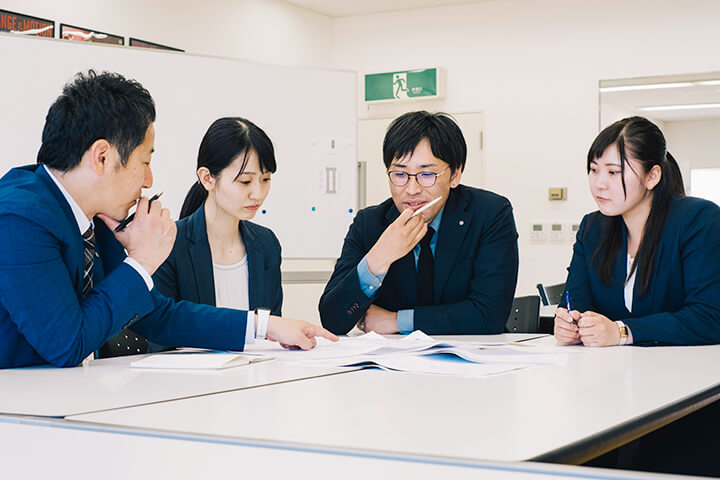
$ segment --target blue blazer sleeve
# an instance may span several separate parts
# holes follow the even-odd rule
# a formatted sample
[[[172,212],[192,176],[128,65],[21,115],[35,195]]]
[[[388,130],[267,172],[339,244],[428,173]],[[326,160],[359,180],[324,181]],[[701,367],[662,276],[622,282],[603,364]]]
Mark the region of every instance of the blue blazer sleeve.
[[[658,343],[687,345],[720,343],[720,208],[707,202],[704,208],[678,216],[677,221],[678,228],[670,228],[673,235],[677,234],[677,244],[668,239],[670,245],[664,244],[661,259],[669,257],[676,259],[681,268],[674,271],[679,275],[668,275],[666,271],[659,270],[654,276],[655,284],[650,286],[661,291],[664,286],[681,294],[682,299],[678,307],[634,318],[626,318],[625,322],[631,330],[634,342],[643,343]],[[662,304],[672,297],[672,293],[656,292],[654,299],[655,304]],[[660,261],[655,268],[663,269],[671,261]],[[676,244],[677,248],[666,248]]]
[[[356,268],[369,249],[363,245],[362,235],[365,230],[365,222],[366,210],[361,210],[356,216],[352,223],[344,240],[341,256],[337,261],[333,272],[319,301],[319,309],[322,325],[330,331],[336,334],[345,334],[350,331],[357,322],[362,319],[372,302],[362,291]]]
[[[0,248],[0,298],[9,318],[27,343],[47,362],[56,366],[75,366],[132,321],[151,312],[155,304],[142,279],[131,266],[122,264],[95,286],[84,300],[80,302],[63,256],[62,245],[48,229],[29,219],[13,215],[2,215],[0,219],[0,229],[5,237]]]

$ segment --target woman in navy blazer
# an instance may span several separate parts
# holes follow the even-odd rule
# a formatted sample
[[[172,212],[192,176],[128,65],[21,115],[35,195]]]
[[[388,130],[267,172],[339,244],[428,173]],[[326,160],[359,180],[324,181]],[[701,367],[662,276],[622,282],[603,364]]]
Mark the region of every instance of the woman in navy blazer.
[[[210,305],[251,310],[258,308],[270,309],[273,315],[281,316],[282,299],[281,274],[281,248],[278,240],[271,230],[250,222],[269,193],[271,174],[277,170],[272,142],[262,129],[244,118],[220,118],[210,126],[201,143],[198,155],[197,173],[198,179],[186,196],[177,225],[177,237],[171,254],[153,277],[156,286],[165,295],[175,299]]]
[[[666,150],[665,140],[659,128],[645,118],[633,117],[618,121],[602,131],[591,145],[587,159],[590,190],[600,210],[586,215],[579,228],[566,284],[570,305],[568,313],[566,298],[556,311],[554,334],[558,341],[596,346],[632,344],[668,344],[687,345],[720,343],[720,208],[712,202],[685,196],[681,174],[675,159]]]

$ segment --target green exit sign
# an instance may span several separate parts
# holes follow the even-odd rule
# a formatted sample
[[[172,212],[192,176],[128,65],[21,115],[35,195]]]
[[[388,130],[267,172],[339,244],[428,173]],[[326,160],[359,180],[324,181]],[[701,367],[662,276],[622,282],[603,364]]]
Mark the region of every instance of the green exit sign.
[[[436,99],[444,97],[442,90],[443,84],[441,76],[443,71],[439,68],[426,68],[428,69],[409,70],[365,75],[365,102],[385,102]]]

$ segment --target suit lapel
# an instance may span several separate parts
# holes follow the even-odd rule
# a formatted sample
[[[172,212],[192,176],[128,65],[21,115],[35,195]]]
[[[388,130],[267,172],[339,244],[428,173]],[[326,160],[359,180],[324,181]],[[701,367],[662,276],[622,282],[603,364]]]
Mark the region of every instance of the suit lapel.
[[[84,265],[84,243],[77,222],[70,206],[64,196],[55,183],[50,177],[45,169],[42,165],[33,166],[36,174],[55,198],[64,214],[68,223],[70,250],[72,254],[72,258],[67,260],[75,265],[74,272],[74,284],[78,293],[82,288],[82,284]],[[95,274],[93,278],[95,282]]]
[[[249,307],[252,310],[260,306],[267,307],[269,304],[264,297],[265,287],[264,283],[265,279],[264,270],[265,272],[264,258],[261,247],[256,240],[256,236],[251,227],[247,222],[241,221],[239,225],[239,229],[241,237],[246,249],[248,266],[248,285]]]
[[[654,297],[655,288],[650,288],[645,296],[641,298],[641,287],[638,275],[639,271],[636,275],[636,279],[633,291],[633,317],[645,316],[653,313]],[[660,268],[659,267],[661,261],[663,245],[662,238],[657,247],[654,263],[653,274],[650,280],[650,285],[655,285],[657,276],[659,275]]]
[[[473,215],[471,211],[467,209],[467,201],[452,188],[442,216],[434,257],[434,303],[438,304],[449,277],[451,270],[460,251],[460,247],[470,228]]]
[[[192,224],[187,233],[189,262],[192,264],[195,276],[195,283],[197,287],[198,303],[212,305],[216,304],[215,296],[213,267],[206,227],[206,223],[203,204],[192,216],[191,220]]]

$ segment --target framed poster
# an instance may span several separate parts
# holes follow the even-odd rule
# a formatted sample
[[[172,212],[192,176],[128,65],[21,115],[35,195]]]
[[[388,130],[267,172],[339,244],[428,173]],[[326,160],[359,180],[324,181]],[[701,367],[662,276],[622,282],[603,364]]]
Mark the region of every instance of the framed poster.
[[[137,39],[131,37],[129,40],[129,46],[134,47],[157,49],[168,50],[173,51],[184,52],[184,50],[155,43]]]
[[[0,9],[0,31],[26,35],[54,38],[55,32],[55,23],[54,21]]]
[[[60,24],[60,38],[67,40],[79,41],[117,45],[124,45],[124,37],[110,34],[90,29],[73,26],[65,24]]]

